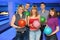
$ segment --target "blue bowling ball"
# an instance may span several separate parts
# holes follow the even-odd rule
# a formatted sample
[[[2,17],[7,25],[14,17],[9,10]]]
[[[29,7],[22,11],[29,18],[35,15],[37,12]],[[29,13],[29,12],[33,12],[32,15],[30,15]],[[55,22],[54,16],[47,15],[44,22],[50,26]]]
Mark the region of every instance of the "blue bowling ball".
[[[44,32],[44,34],[49,35],[52,33],[52,29],[49,27],[45,27]]]

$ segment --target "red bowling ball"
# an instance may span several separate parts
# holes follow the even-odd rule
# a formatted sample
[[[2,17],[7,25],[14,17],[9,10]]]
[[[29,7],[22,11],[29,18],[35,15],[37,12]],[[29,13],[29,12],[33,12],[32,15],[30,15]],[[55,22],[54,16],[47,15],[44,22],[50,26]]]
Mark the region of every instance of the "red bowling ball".
[[[23,28],[24,26],[25,28],[26,22],[26,21],[22,19],[21,18],[18,22],[18,26]]]

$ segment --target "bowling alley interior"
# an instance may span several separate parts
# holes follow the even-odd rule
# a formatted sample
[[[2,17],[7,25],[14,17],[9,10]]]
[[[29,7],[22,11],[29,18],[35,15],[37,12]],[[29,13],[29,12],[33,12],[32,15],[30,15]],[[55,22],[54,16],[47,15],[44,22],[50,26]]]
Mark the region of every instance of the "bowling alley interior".
[[[60,0],[0,0],[0,40],[60,40]],[[56,17],[57,20],[55,20]]]

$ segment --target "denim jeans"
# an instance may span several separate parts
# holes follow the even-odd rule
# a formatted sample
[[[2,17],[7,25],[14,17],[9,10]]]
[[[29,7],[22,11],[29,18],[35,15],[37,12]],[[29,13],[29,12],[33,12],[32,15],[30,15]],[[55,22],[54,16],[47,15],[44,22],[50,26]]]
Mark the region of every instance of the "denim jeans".
[[[12,40],[23,40],[24,38],[24,33],[18,32],[17,31],[16,37]]]
[[[57,35],[56,34],[49,36],[45,35],[46,39],[47,40],[58,40]]]
[[[28,27],[24,33],[18,32],[16,33],[16,37],[12,40],[29,40],[29,30]]]
[[[31,31],[31,29],[29,35],[29,40],[40,40],[41,32],[40,30],[35,31]]]
[[[40,30],[41,30],[41,35],[40,40],[43,40],[43,32],[46,26],[47,25],[43,25],[42,23]]]

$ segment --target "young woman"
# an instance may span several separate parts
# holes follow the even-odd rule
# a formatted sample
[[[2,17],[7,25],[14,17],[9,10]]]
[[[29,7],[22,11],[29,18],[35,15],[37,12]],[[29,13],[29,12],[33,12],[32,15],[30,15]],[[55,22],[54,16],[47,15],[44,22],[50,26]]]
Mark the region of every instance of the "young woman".
[[[56,16],[56,12],[54,8],[51,8],[49,14],[47,21],[47,25],[52,28],[52,33],[51,34],[46,36],[46,40],[58,40],[56,34],[59,30],[58,21],[57,17]]]
[[[32,7],[32,8],[31,12],[29,17],[28,15],[28,24],[30,29],[29,34],[29,40],[39,40],[40,39],[41,31],[32,25],[34,20],[36,20],[40,21],[40,15],[38,15],[38,13],[37,8]],[[37,24],[36,23],[36,25],[37,25]]]
[[[32,8],[37,8],[37,6],[35,5],[33,5]]]
[[[18,26],[18,22],[20,19],[24,19],[25,21],[25,15],[23,14],[24,10],[24,7],[21,5],[19,5],[17,12],[15,15],[13,15],[11,22],[11,26],[15,28],[16,28],[17,34],[16,32],[16,37],[12,40],[23,40],[24,39],[24,35],[26,30],[26,27],[23,28]]]

